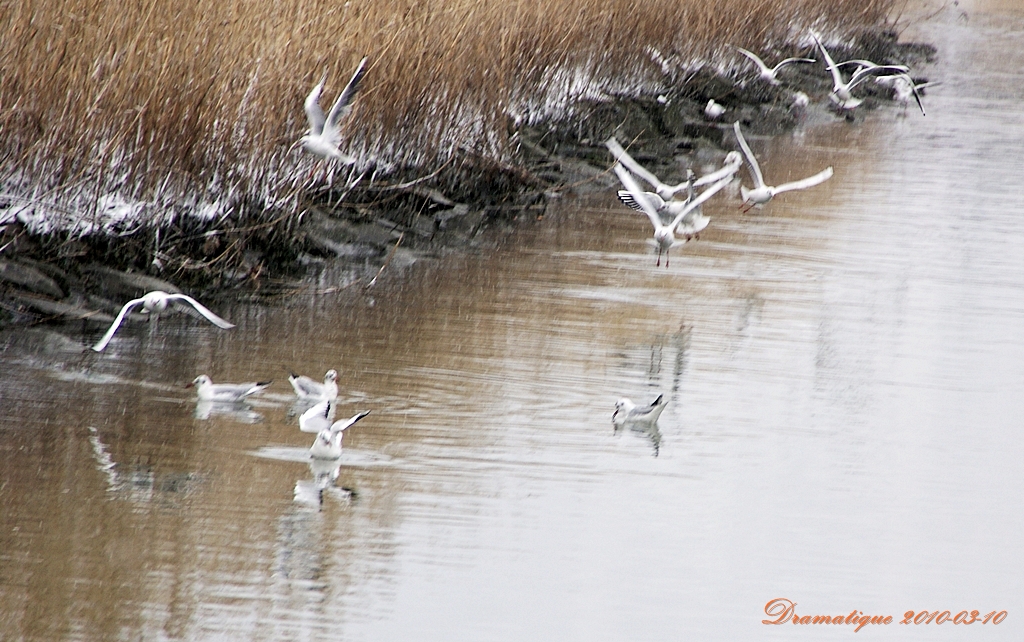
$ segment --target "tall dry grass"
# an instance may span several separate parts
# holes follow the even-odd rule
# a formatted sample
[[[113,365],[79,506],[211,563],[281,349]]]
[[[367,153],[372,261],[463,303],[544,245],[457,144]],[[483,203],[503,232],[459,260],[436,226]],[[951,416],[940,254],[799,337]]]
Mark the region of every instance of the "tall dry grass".
[[[736,57],[726,43],[766,51],[796,40],[810,25],[840,37],[884,22],[895,0],[501,0],[329,0],[129,0],[18,0],[0,4],[0,183],[16,203],[51,204],[45,217],[71,211],[79,222],[116,209],[117,203],[141,203],[150,216],[185,207],[246,202],[259,207],[292,207],[297,189],[308,178],[315,160],[288,148],[306,129],[301,100],[326,68],[330,72],[323,102],[332,100],[364,53],[371,62],[351,119],[346,123],[343,149],[380,168],[429,171],[461,155],[498,162],[512,161],[510,137],[517,122],[556,114],[579,96],[642,91],[665,81],[665,71],[655,58],[678,70],[706,64],[727,68]]]

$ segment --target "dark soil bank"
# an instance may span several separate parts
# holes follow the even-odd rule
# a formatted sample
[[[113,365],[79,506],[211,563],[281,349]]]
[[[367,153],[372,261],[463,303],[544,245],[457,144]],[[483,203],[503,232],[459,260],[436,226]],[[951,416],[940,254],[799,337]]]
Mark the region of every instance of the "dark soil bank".
[[[563,119],[517,130],[519,156],[515,165],[500,165],[466,154],[429,176],[417,179],[423,172],[359,182],[353,187],[321,185],[307,192],[297,214],[260,211],[240,205],[228,219],[215,221],[181,218],[168,227],[127,230],[122,234],[71,238],[66,235],[33,235],[16,221],[0,226],[0,326],[72,319],[107,325],[125,300],[155,289],[223,297],[260,296],[290,291],[309,272],[332,260],[348,261],[371,276],[388,261],[396,245],[418,252],[437,252],[471,247],[481,230],[493,225],[509,226],[542,216],[549,198],[556,193],[583,192],[617,187],[604,141],[615,135],[637,160],[670,183],[684,180],[681,167],[720,160],[735,147],[730,125],[738,119],[746,130],[766,135],[791,130],[801,118],[827,111],[831,81],[822,63],[787,66],[782,86],[771,86],[746,71],[734,80],[703,71],[681,78],[666,78],[666,93],[646,98],[617,98],[579,104]],[[832,52],[837,60],[854,58],[909,65],[916,80],[923,80],[916,71],[936,54],[933,46],[898,43],[894,32],[864,35],[852,49]],[[870,117],[870,111],[891,100],[891,89],[869,82],[859,87],[867,102],[856,110],[856,118]],[[725,106],[726,113],[712,122],[703,113],[709,98]],[[794,96],[799,91],[811,97],[809,108],[794,107]]]

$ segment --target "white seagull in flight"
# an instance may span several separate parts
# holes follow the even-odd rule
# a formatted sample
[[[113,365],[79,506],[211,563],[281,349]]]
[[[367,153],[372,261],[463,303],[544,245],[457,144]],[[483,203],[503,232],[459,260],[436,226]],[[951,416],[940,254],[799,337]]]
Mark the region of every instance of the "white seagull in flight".
[[[741,185],[741,194],[744,202],[750,201],[750,205],[745,208],[745,212],[750,210],[753,206],[766,204],[777,194],[788,191],[812,187],[829,179],[834,174],[831,166],[813,176],[800,180],[776,186],[765,185],[759,165],[743,136],[738,121],[733,124],[735,133],[743,152],[747,159],[751,174],[755,182],[755,187],[749,190]]]
[[[341,152],[338,147],[341,139],[339,122],[351,112],[353,100],[358,89],[359,84],[365,73],[366,57],[364,57],[347,85],[337,98],[326,117],[318,102],[327,77],[326,71],[319,83],[315,86],[305,100],[304,107],[309,124],[309,132],[300,138],[297,144],[312,153],[328,159],[336,159],[345,164],[353,164],[356,159]]]
[[[161,291],[152,291],[137,299],[133,299],[124,305],[106,333],[92,349],[97,352],[103,351],[131,309],[140,304],[144,307],[141,312],[151,314],[151,319],[157,317],[167,309],[169,303],[180,301],[190,304],[195,310],[205,318],[222,329],[229,329],[236,326],[218,316],[194,299],[184,294],[171,294]]]
[[[833,89],[829,96],[830,100],[841,110],[851,110],[862,104],[863,100],[852,96],[851,90],[868,78],[880,73],[906,73],[908,68],[901,65],[878,65],[869,61],[854,60],[845,62],[837,65],[828,52],[815,32],[811,30],[811,35],[824,57],[826,65],[833,78]],[[844,80],[839,67],[848,64],[856,64],[860,67],[854,72],[849,81]]]
[[[732,176],[722,179],[691,200],[683,204],[673,221],[667,224],[663,223],[657,211],[640,188],[629,172],[620,164],[616,163],[613,169],[635,202],[639,204],[643,211],[649,218],[654,228],[654,242],[658,249],[658,260],[656,265],[660,266],[660,259],[663,252],[666,256],[666,267],[670,266],[668,253],[671,248],[686,242],[676,240],[674,232],[686,216],[724,187],[731,181]]]
[[[755,54],[745,49],[739,47],[735,47],[738,51],[752,61],[758,67],[760,78],[765,81],[773,85],[781,84],[777,77],[778,71],[785,65],[796,63],[813,63],[817,60],[806,58],[788,58],[783,60],[772,68],[770,68]]]

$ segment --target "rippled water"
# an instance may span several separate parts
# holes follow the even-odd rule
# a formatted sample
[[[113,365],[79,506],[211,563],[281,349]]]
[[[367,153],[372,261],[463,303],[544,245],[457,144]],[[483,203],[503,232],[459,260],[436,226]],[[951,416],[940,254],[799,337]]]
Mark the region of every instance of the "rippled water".
[[[180,318],[124,329],[101,357],[81,351],[98,333],[71,326],[2,335],[4,376],[0,381],[0,639],[527,640],[831,639],[851,635],[853,626],[790,628],[761,625],[767,600],[789,597],[801,615],[863,613],[902,616],[907,610],[1008,610],[1002,625],[891,625],[874,634],[898,639],[1019,639],[1024,611],[1021,493],[1024,409],[1024,219],[1019,192],[1024,174],[1024,15],[963,4],[967,19],[950,6],[913,34],[939,45],[940,59],[929,74],[945,83],[927,96],[928,117],[886,107],[855,123],[818,121],[781,140],[753,139],[768,180],[780,183],[834,164],[836,178],[808,192],[785,194],[759,213],[742,215],[733,199],[716,199],[705,208],[714,221],[700,240],[674,253],[671,268],[655,268],[644,218],[627,214],[608,193],[562,203],[506,240],[446,257],[398,257],[372,289],[292,298],[278,305],[217,308],[239,326],[229,333]],[[342,413],[373,412],[347,434],[340,467],[314,468],[304,460],[311,436],[300,433],[285,376],[289,368],[317,376],[331,366],[341,370]],[[204,371],[218,382],[276,377],[275,386],[243,408],[199,407],[182,385]],[[671,400],[656,430],[612,430],[611,407],[621,395],[648,402],[661,393]]]

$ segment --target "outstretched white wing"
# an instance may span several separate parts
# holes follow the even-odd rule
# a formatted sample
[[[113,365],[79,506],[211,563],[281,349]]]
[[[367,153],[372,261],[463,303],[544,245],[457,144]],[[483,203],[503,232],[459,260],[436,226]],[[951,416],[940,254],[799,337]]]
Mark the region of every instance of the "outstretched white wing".
[[[656,211],[629,172],[620,164],[617,162],[613,169],[628,192],[636,203],[639,204],[642,210],[649,218],[656,231],[664,226]],[[671,226],[674,228],[675,224]]]
[[[799,58],[795,57],[785,59],[780,62],[772,69],[773,73],[777,73],[782,67],[789,64],[798,63],[814,63],[817,61],[815,59],[803,58]]]
[[[834,84],[833,91],[834,91],[843,85],[844,81],[836,64],[828,52],[825,48],[817,34],[814,31],[810,31],[811,35],[824,57],[827,67],[832,75]]]
[[[619,190],[617,194],[620,200],[624,204],[640,213],[644,213],[643,207],[635,200],[630,192],[626,190]],[[649,203],[657,211],[661,211],[665,206],[665,201],[658,194],[650,192],[643,192]]]
[[[103,351],[123,321],[125,317],[133,307],[143,302],[144,298],[139,298],[130,301],[123,306],[115,319],[105,334],[98,343],[93,346],[92,350],[99,352]]]
[[[671,187],[665,184],[652,173],[642,166],[636,161],[625,151],[614,137],[613,137],[604,142],[618,162],[654,187],[659,191],[665,190],[674,192],[683,187],[685,187],[685,183],[679,186]]]
[[[187,295],[181,294],[171,294],[166,297],[170,301],[179,300],[187,302],[195,308],[195,310],[212,323],[223,329],[229,329],[236,326],[218,316],[194,299]]]
[[[323,111],[319,105],[319,99],[325,83],[327,75],[325,71],[320,82],[312,90],[305,100],[304,107],[309,125],[311,135],[319,135],[322,133],[326,119]]]
[[[348,83],[336,100],[327,117],[325,132],[333,143],[338,136],[340,121],[351,112],[351,106],[359,87],[360,82],[365,74],[366,56],[360,62],[356,70]]]
[[[770,69],[757,55],[745,49],[739,47],[735,47],[738,51],[752,61],[759,69],[763,75],[769,75],[774,76],[774,70]]]
[[[693,186],[698,187],[714,183],[724,178],[733,176],[738,170],[742,160],[738,153],[733,151],[726,156],[725,163],[722,168],[705,175],[694,181]]]
[[[756,183],[755,189],[763,188],[765,185],[761,171],[757,161],[750,148],[744,138],[741,131],[739,121],[734,122],[734,130],[738,141],[751,169],[751,173]]]
[[[671,224],[671,229],[675,229],[687,214],[694,210],[727,185],[731,180],[731,176],[721,180],[710,187],[690,201],[686,203],[685,207],[679,212],[674,220]]]
[[[830,166],[824,170],[810,177],[801,180],[783,184],[775,187],[773,191],[776,194],[793,190],[805,189],[819,184],[829,179],[833,174],[833,168]]]
[[[343,431],[357,422],[369,414],[370,414],[370,411],[364,411],[346,420],[336,422],[331,426],[330,431],[332,435],[336,434]]]

